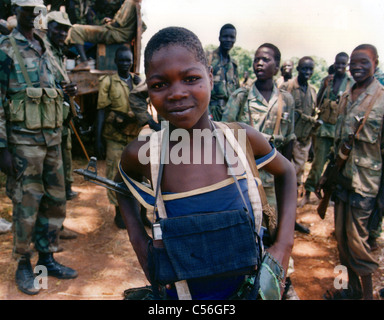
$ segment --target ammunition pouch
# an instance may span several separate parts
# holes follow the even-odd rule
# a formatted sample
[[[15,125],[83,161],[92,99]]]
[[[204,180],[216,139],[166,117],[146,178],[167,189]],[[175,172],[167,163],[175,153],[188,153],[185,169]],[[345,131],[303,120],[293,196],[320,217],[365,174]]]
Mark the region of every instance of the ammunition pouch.
[[[338,112],[338,105],[336,101],[332,101],[331,99],[325,98],[322,104],[321,103],[320,114],[320,119],[324,121],[323,122],[331,124],[336,124]]]
[[[9,107],[9,120],[12,122],[24,123],[25,127],[32,130],[37,129],[51,129],[61,127],[64,119],[63,104],[63,95],[61,91],[54,88],[41,88],[27,87],[26,89],[17,93],[10,98]]]

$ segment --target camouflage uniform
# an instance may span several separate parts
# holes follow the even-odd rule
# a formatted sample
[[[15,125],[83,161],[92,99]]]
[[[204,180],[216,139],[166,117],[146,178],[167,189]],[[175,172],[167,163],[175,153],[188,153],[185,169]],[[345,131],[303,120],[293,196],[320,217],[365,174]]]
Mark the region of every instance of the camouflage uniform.
[[[254,84],[249,90],[245,88],[241,88],[235,91],[230,97],[223,114],[222,121],[231,122],[242,122],[252,126],[262,133],[267,140],[274,144],[279,151],[290,142],[295,139],[294,128],[294,102],[292,96],[288,92],[278,89],[275,84],[269,102],[266,101]],[[260,176],[270,204],[276,206],[274,183],[274,176],[264,170],[260,170]],[[279,102],[279,94],[282,98],[282,115],[278,134],[274,135],[277,117]]]
[[[335,139],[335,147],[336,153],[343,141],[356,130],[357,122],[356,117],[364,117],[367,107],[365,98],[374,95],[377,90],[382,90],[382,95],[377,98],[363,128],[355,139],[353,147],[345,165],[342,170],[335,194],[335,231],[341,263],[350,268],[359,276],[364,276],[372,273],[378,268],[378,264],[370,252],[370,248],[367,242],[368,236],[368,221],[373,209],[382,179],[382,155],[384,143],[383,130],[384,102],[384,88],[375,79],[354,103],[351,98],[352,90],[347,91],[343,96],[340,103],[340,113],[336,124]]]
[[[317,184],[323,171],[323,169],[330,151],[334,143],[335,126],[338,113],[338,101],[343,93],[345,91],[352,87],[353,79],[346,75],[345,76],[340,86],[337,96],[333,91],[333,80],[329,81],[328,85],[324,90],[320,102],[319,111],[320,109],[319,118],[323,122],[317,131],[314,143],[314,157],[311,168],[305,183],[305,191],[314,192]],[[321,86],[324,87],[324,79]]]
[[[298,186],[302,184],[301,179],[303,175],[311,144],[311,136],[313,127],[316,122],[315,117],[316,113],[315,109],[316,105],[316,89],[308,83],[308,86],[306,92],[302,90],[298,82],[298,77],[290,80],[285,84],[281,86],[281,88],[291,93],[294,99],[295,105],[295,118],[294,122],[296,139],[294,143],[292,155],[292,161],[295,167]]]
[[[61,144],[63,165],[65,181],[66,186],[70,185],[74,182],[72,165],[72,139],[71,130],[69,126],[68,121],[64,121],[62,129],[62,140]],[[56,82],[60,83],[66,80],[62,72],[66,72],[65,63],[65,57],[63,51],[59,48],[55,46],[50,43],[49,39],[47,39],[47,42],[54,58],[59,68],[57,66],[55,69],[55,78]],[[70,111],[68,104],[63,104],[63,119],[67,119]],[[52,64],[55,66],[55,63]]]
[[[211,98],[209,106],[209,111],[215,121],[221,121],[222,114],[224,111],[225,106],[230,96],[234,91],[240,87],[238,71],[236,62],[230,58],[228,63],[224,65],[222,63],[219,48],[212,52],[207,55],[208,59],[208,64],[212,67],[213,75],[213,88],[211,92]]]
[[[77,44],[84,45],[85,42],[110,44],[117,43],[123,43],[130,42],[136,35],[137,24],[136,7],[135,3],[131,0],[126,0],[113,18],[112,22],[117,23],[120,27],[115,27],[109,24],[99,26],[95,25],[83,25],[77,24],[73,25],[69,32],[67,40],[66,40],[68,44]]]
[[[118,172],[118,165],[121,158],[122,151],[126,145],[137,137],[143,125],[146,124],[151,117],[147,111],[147,106],[143,106],[142,110],[132,109],[129,102],[130,90],[127,83],[120,78],[118,74],[110,76],[107,75],[100,78],[98,101],[98,109],[106,108],[106,113],[103,131],[103,136],[106,141],[106,178],[113,180]],[[109,190],[107,192],[111,204],[118,206],[117,200],[114,192]],[[119,126],[119,121],[123,124],[121,129]],[[128,119],[123,121],[124,116]],[[137,87],[133,83],[133,88]],[[132,73],[131,77],[135,76]]]
[[[47,54],[47,45],[40,35],[34,34],[46,48],[45,52],[41,55],[33,48],[29,42],[18,30],[14,29],[10,36],[14,37],[15,41],[26,67],[29,80],[25,79],[8,36],[4,37],[0,40],[0,49],[4,54],[0,62],[1,70],[10,67],[9,75],[1,73],[0,126],[0,148],[8,148],[16,164],[18,174],[14,177],[8,176],[6,188],[8,196],[13,200],[14,256],[24,255],[30,253],[30,245],[33,240],[37,251],[42,252],[56,252],[58,248],[58,233],[65,217],[65,194],[61,150],[61,127],[63,119],[62,110],[62,92],[55,88],[53,68]],[[27,85],[30,80],[32,85]]]

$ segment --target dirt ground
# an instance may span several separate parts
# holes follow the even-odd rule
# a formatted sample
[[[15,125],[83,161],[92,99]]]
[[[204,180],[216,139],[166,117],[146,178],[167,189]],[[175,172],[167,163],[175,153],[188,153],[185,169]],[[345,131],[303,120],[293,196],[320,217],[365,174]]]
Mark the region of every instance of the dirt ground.
[[[114,207],[109,204],[104,188],[83,180],[81,176],[74,174],[75,181],[72,188],[79,193],[79,197],[67,203],[67,217],[64,224],[68,229],[75,231],[79,236],[75,240],[61,240],[62,252],[55,254],[55,258],[60,262],[77,270],[79,275],[76,279],[68,280],[59,280],[49,276],[47,289],[42,289],[37,296],[29,296],[20,292],[16,287],[14,279],[16,268],[16,262],[11,258],[12,248],[12,233],[0,234],[0,300],[122,300],[124,289],[143,286],[148,284],[137,260],[128,238],[127,232],[116,227],[114,223]],[[294,270],[291,276],[293,285],[300,300],[321,300],[324,293],[327,289],[333,288],[335,277],[340,275],[333,269],[339,264],[335,240],[332,234],[333,230],[333,208],[329,206],[326,218],[322,221],[316,212],[316,198],[313,194],[311,203],[297,210],[297,221],[310,228],[310,235],[295,232],[295,242],[293,250]],[[374,296],[376,300],[380,299],[378,292],[384,285],[384,232],[379,241],[379,249],[374,253],[380,263],[380,267],[373,276],[374,284]],[[5,195],[4,186],[0,186],[0,216],[11,221],[11,202]],[[105,161],[98,161],[98,174],[105,176]],[[75,160],[74,168],[85,168],[87,164],[85,160]],[[38,256],[34,256],[32,261],[34,266]]]

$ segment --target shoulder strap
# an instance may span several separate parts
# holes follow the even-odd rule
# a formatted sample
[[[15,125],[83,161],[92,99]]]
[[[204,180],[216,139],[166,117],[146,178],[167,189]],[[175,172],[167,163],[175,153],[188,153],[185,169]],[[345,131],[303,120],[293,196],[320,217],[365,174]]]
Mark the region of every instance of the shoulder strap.
[[[366,109],[366,111],[364,115],[364,118],[361,123],[356,132],[355,137],[359,138],[358,137],[360,132],[365,124],[370,113],[377,98],[383,94],[383,91],[384,89],[380,86],[379,85],[375,93],[372,95],[370,101],[369,99],[369,104]]]
[[[276,135],[279,133],[280,126],[282,115],[283,103],[283,99],[282,94],[279,90],[278,97],[278,108],[276,121],[274,130],[273,134]]]
[[[25,65],[24,60],[21,55],[19,49],[13,36],[9,36],[9,39],[14,50],[15,55],[18,63],[21,69],[21,71],[27,84],[29,87],[33,87],[33,85],[30,79],[27,71]]]

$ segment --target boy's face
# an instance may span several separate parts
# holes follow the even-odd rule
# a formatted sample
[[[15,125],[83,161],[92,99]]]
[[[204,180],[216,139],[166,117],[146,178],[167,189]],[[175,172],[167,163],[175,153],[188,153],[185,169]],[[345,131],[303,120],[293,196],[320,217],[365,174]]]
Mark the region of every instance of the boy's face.
[[[191,129],[204,115],[208,118],[207,110],[210,99],[210,95],[212,88],[212,72],[208,71],[204,65],[196,59],[195,55],[184,47],[176,45],[172,45],[160,49],[154,53],[151,60],[148,65],[146,76],[149,95],[151,101],[158,113],[176,127],[187,129]]]
[[[276,75],[278,71],[278,67],[276,64],[275,58],[274,57],[274,53],[272,49],[266,47],[262,47],[257,50],[255,54],[253,65],[254,70],[255,74],[256,75],[258,80],[265,80],[272,79],[274,75]]]
[[[355,81],[359,83],[363,82],[374,75],[375,70],[377,63],[373,53],[369,50],[357,50],[352,53],[350,61],[350,71]]]
[[[337,75],[344,75],[346,70],[346,68],[348,64],[348,58],[344,56],[338,56],[335,60],[334,65],[335,71]]]
[[[56,22],[57,21],[51,21],[50,23],[49,21],[47,35],[50,40],[55,46],[60,47],[58,48],[63,47],[68,34],[69,26],[64,25]]]
[[[116,65],[119,72],[129,72],[132,66],[133,60],[133,56],[132,52],[127,50],[128,51],[122,51],[117,54],[115,61]]]
[[[18,25],[24,29],[30,29],[34,28],[34,23],[36,18],[39,14],[39,11],[34,9],[36,8],[32,6],[18,6],[15,11],[18,24]]]
[[[307,81],[312,77],[314,69],[314,63],[312,60],[308,59],[307,59],[303,61],[302,61],[300,65],[297,68],[298,73],[298,77],[302,80]]]
[[[228,51],[232,49],[236,41],[236,30],[231,28],[225,28],[221,33],[219,37],[220,44],[221,45],[219,46]]]

